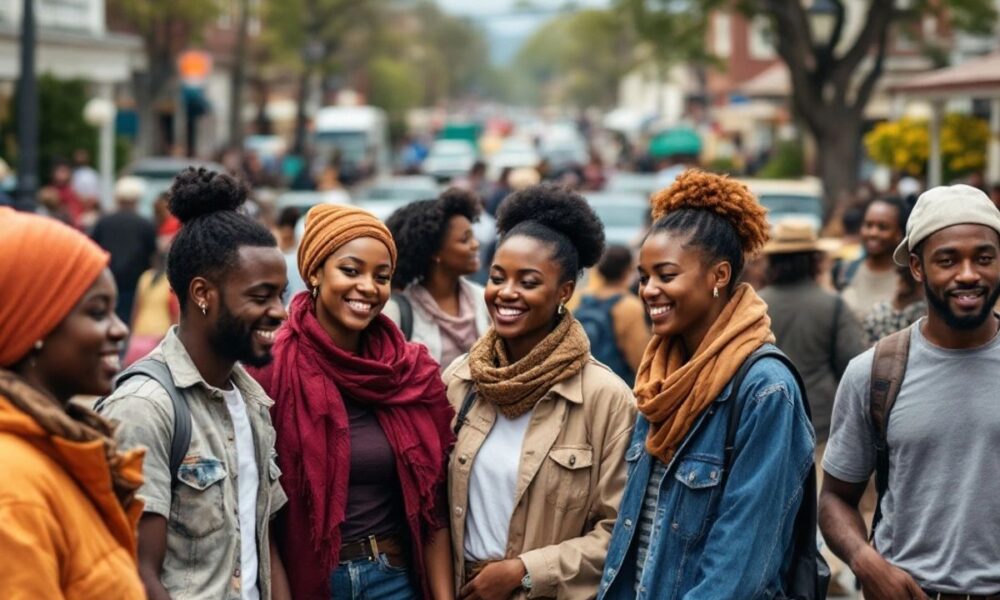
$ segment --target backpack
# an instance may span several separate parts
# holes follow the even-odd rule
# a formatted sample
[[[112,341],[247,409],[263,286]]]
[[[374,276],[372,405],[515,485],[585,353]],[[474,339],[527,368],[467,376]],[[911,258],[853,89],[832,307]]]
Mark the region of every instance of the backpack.
[[[912,325],[881,339],[875,346],[869,393],[870,402],[869,411],[874,433],[876,489],[877,495],[876,506],[869,538],[874,539],[875,530],[882,517],[881,503],[888,486],[889,466],[889,451],[887,443],[887,433],[889,416],[902,385],[907,366],[911,336]]]
[[[825,600],[831,573],[828,565],[820,553],[816,542],[817,520],[817,485],[815,464],[804,480],[802,501],[797,514],[793,531],[792,551],[784,584],[784,598],[798,600]],[[743,409],[737,399],[739,390],[750,368],[759,360],[769,357],[781,361],[793,375],[799,388],[807,417],[811,422],[811,413],[804,383],[798,371],[788,357],[778,349],[762,347],[748,357],[735,375],[728,402],[732,403],[727,429],[724,453],[723,485],[724,485],[733,460],[736,433]]]
[[[394,300],[399,310],[399,327],[407,341],[412,340],[414,316],[412,305],[408,297],[401,293],[393,292],[390,299]]]
[[[833,270],[833,282],[834,286],[838,291],[842,291],[850,284],[860,267],[865,258],[862,257],[851,261],[838,260],[834,265]]]
[[[611,310],[622,299],[622,294],[617,294],[605,299],[599,299],[591,295],[582,296],[580,304],[574,312],[575,318],[581,323],[590,341],[591,353],[597,360],[606,366],[627,383],[634,384],[635,374],[626,362],[618,346],[618,342],[614,331]]]
[[[168,366],[160,360],[146,357],[133,364],[119,374],[114,380],[113,389],[117,390],[126,380],[136,376],[142,376],[151,379],[160,385],[169,394],[174,414],[174,418],[169,457],[169,466],[171,474],[171,488],[177,484],[177,473],[190,446],[192,424],[189,406],[181,391],[174,384]],[[106,397],[101,399],[94,405],[94,410],[99,413],[107,401]]]

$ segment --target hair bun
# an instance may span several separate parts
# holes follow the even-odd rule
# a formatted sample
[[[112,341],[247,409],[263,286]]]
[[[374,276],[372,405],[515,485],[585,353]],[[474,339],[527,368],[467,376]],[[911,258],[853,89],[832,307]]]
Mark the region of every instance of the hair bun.
[[[222,211],[235,211],[245,202],[249,195],[249,189],[241,180],[229,175],[209,170],[203,167],[189,167],[177,175],[169,191],[168,205],[170,212],[182,222],[186,223],[200,216]]]
[[[654,221],[671,212],[686,209],[709,211],[728,221],[735,230],[742,243],[744,254],[755,255],[769,239],[770,226],[767,220],[767,211],[744,184],[727,176],[710,173],[697,169],[688,169],[680,174],[672,185],[656,193],[651,199],[652,213]]]
[[[575,248],[578,254],[581,268],[589,268],[597,263],[604,251],[605,239],[603,224],[585,198],[567,188],[551,184],[539,184],[514,193],[501,204],[497,216],[497,229],[501,237],[522,222],[532,221],[545,226],[565,236]]]

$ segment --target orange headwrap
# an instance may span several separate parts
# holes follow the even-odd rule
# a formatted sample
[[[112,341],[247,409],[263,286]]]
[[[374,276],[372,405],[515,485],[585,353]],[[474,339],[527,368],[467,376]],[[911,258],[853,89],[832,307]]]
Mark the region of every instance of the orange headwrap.
[[[109,263],[109,255],[83,234],[53,219],[32,214],[20,213],[8,208],[0,208],[0,367],[8,367],[24,357],[36,341],[43,339],[64,319]]]
[[[325,260],[340,247],[349,242],[362,237],[371,237],[384,243],[388,248],[392,265],[396,266],[397,252],[390,230],[376,217],[367,211],[347,205],[324,204],[315,206],[306,214],[305,231],[298,250],[298,266],[301,277],[308,283],[309,279],[322,265]]]

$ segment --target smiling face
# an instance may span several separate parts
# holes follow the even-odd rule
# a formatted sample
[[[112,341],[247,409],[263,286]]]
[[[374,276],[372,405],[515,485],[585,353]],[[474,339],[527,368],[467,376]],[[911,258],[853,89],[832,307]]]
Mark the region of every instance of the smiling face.
[[[217,354],[229,360],[238,361],[253,366],[262,366],[271,361],[271,349],[275,340],[275,334],[282,321],[288,317],[280,298],[287,285],[286,269],[283,256],[277,248],[244,246],[239,249],[239,259],[236,268],[227,273],[220,287],[215,289],[219,299],[209,305],[218,305],[213,327],[209,334],[209,343]]]
[[[964,224],[946,228],[934,233],[921,243],[919,256],[911,253],[911,269],[915,278],[923,283],[930,310],[942,319],[949,327],[959,330],[976,329],[989,318],[1000,294],[1000,236],[991,228],[980,225]]]
[[[525,235],[516,235],[505,240],[497,249],[490,271],[490,276],[485,289],[485,299],[497,333],[506,343],[511,359],[515,361],[523,357],[551,332],[555,322],[559,305],[568,301],[574,291],[575,281],[564,281],[561,265],[553,258],[553,249],[546,243]]]
[[[117,298],[117,288],[109,270],[105,269],[64,319],[43,341],[43,347],[34,356],[33,377],[58,399],[64,402],[74,395],[105,395],[111,392],[112,381],[120,368],[119,357],[129,330],[115,314],[114,310]]]
[[[662,337],[678,336],[699,341],[711,326],[724,300],[714,297],[713,291],[717,286],[722,294],[728,285],[731,271],[728,261],[709,265],[703,250],[689,244],[688,235],[682,232],[662,231],[651,234],[644,242],[640,250],[639,263],[640,294],[652,322],[653,333]],[[688,347],[689,355],[697,348]]]
[[[879,200],[871,203],[865,213],[861,231],[861,239],[867,255],[875,258],[890,256],[902,240],[904,233],[900,227],[899,220],[899,209],[893,205]]]
[[[361,237],[344,244],[326,259],[321,268],[311,277],[310,286],[319,289],[316,305],[316,317],[337,346],[348,351],[357,352],[360,335],[383,309],[391,294],[390,282],[393,270],[389,250],[384,243],[372,237]]]
[[[472,224],[465,215],[454,215],[450,218],[440,251],[434,257],[438,266],[460,276],[474,273],[478,271],[480,267],[479,249],[480,245],[474,234]]]

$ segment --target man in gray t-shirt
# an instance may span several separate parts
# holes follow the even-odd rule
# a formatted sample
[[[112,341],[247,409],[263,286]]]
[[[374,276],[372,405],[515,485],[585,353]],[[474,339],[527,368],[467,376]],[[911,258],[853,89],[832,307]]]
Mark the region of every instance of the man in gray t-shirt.
[[[820,526],[829,546],[857,575],[868,600],[934,597],[936,593],[982,596],[1000,593],[1000,413],[1000,334],[1000,318],[991,311],[1000,293],[1000,213],[983,193],[963,185],[930,190],[920,197],[907,225],[907,238],[896,252],[897,263],[908,259],[915,279],[923,284],[929,307],[928,315],[913,326],[905,377],[888,420],[889,473],[887,490],[881,502],[883,517],[875,532],[874,546],[868,544],[858,502],[875,467],[874,430],[870,414],[870,381],[874,351],[870,350],[851,362],[842,378],[835,402],[830,436],[823,463],[825,475],[820,502]]]

